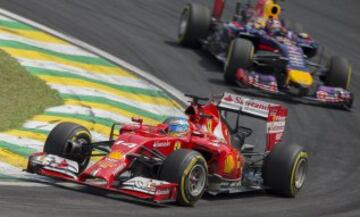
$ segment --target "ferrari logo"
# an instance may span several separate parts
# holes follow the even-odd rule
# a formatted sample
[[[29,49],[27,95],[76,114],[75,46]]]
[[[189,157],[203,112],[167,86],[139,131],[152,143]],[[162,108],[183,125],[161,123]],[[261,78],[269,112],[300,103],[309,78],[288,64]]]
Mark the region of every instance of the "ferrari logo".
[[[207,123],[207,128],[210,133],[212,130],[212,122],[210,119]]]
[[[175,142],[174,146],[174,150],[177,150],[181,148],[181,143],[182,142],[179,141]]]

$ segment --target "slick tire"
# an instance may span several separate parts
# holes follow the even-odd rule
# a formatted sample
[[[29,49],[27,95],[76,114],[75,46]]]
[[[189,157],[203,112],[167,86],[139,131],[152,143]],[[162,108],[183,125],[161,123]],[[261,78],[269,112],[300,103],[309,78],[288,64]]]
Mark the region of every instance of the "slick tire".
[[[92,150],[90,145],[91,143],[91,135],[89,131],[84,127],[80,125],[73,123],[64,122],[59,124],[51,131],[46,140],[43,151],[48,154],[52,154],[68,159],[76,161],[79,165],[79,173],[81,173],[87,166],[90,160],[91,152]],[[80,147],[75,147],[68,141],[72,141],[78,144],[80,140],[83,146]]]
[[[347,90],[350,88],[351,77],[352,73],[351,67],[347,59],[339,57],[331,57],[330,61],[329,62],[329,68],[325,76],[325,85],[334,87],[338,87],[343,88]]]
[[[206,7],[198,4],[190,3],[183,10],[181,14],[179,26],[178,31],[178,43],[184,46],[188,46],[190,47],[197,48],[201,46],[200,40],[205,38],[208,34],[211,22],[211,17],[210,10]]]
[[[254,46],[251,41],[245,39],[239,38],[235,38],[231,43],[228,52],[227,59],[225,63],[224,70],[225,70],[224,75],[224,79],[226,83],[231,84],[235,84],[236,73],[237,69],[241,68],[246,69],[250,68],[253,64],[253,60],[254,54],[255,51]]]
[[[291,145],[282,144],[278,144],[273,150],[267,157],[264,162],[263,167],[263,177],[265,186],[270,187],[269,192],[287,197],[295,197],[298,192],[300,191],[303,186],[306,179],[307,172],[308,166],[308,155],[301,146],[293,144]]]
[[[186,149],[180,149],[171,153],[165,160],[160,170],[159,176],[160,180],[164,180],[173,183],[177,183],[178,187],[177,204],[184,206],[193,206],[202,196],[207,186],[207,179],[208,173],[207,164],[205,160],[201,154],[195,151]]]

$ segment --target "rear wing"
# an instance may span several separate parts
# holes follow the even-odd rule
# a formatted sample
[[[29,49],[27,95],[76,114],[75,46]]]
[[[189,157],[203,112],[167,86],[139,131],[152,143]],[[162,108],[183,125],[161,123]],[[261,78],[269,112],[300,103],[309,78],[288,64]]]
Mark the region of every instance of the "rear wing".
[[[218,101],[217,106],[220,110],[224,110],[231,111],[261,118],[267,120],[266,131],[267,138],[266,151],[272,151],[273,147],[277,144],[282,140],[285,129],[286,120],[288,112],[287,108],[284,107],[278,104],[270,103],[263,101],[240,95],[233,94],[225,92],[221,99]]]

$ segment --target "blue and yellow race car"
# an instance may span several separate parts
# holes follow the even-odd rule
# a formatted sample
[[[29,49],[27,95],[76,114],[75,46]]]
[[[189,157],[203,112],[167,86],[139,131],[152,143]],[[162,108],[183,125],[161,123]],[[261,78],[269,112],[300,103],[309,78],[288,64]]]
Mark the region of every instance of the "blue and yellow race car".
[[[303,31],[301,26],[297,23],[292,23],[281,17],[282,7],[274,0],[257,0],[255,4],[247,3],[237,3],[236,12],[232,20],[225,22],[221,20],[225,2],[224,0],[215,0],[212,14],[207,7],[191,3],[182,10],[178,33],[178,42],[182,45],[195,48],[202,47],[210,52],[224,64],[224,79],[229,84],[236,84],[243,88],[254,87],[270,93],[293,96],[303,99],[346,108],[351,108],[353,103],[353,95],[349,90],[351,78],[351,67],[347,59],[339,57],[331,57],[327,64],[319,64],[312,61],[313,57],[317,56],[319,44]]]

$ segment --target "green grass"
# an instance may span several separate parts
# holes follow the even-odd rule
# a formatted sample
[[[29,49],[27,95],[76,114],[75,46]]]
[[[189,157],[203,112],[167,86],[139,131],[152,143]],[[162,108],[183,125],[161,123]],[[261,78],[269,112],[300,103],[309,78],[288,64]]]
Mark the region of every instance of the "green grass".
[[[28,72],[13,58],[0,49],[0,131],[18,128],[27,120],[33,116],[44,112],[44,108],[60,105],[64,102],[63,101],[55,90],[50,89],[43,81],[32,75]]]

